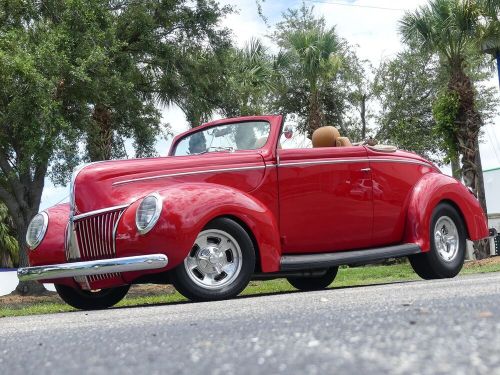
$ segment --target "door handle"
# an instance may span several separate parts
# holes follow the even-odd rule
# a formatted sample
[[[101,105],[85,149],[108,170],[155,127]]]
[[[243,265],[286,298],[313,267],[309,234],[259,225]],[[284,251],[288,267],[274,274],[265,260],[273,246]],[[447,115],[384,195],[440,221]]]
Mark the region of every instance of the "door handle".
[[[362,167],[361,172],[370,172],[371,170],[371,168],[363,168]]]

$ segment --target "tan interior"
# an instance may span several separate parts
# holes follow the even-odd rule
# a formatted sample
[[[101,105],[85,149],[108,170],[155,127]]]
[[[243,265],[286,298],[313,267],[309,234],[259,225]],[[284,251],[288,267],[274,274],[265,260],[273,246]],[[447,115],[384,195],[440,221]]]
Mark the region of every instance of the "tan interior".
[[[258,149],[263,147],[266,143],[268,139],[268,137],[266,136],[264,136],[257,139],[254,145],[254,149]],[[282,147],[280,143],[278,143],[278,149],[281,149]]]
[[[336,146],[339,147],[352,147],[352,144],[348,137],[338,137],[336,140]]]
[[[312,137],[312,144],[314,148],[323,147],[349,147],[353,145],[347,137],[341,137],[339,132],[336,127],[330,126],[325,126],[314,130]]]
[[[267,136],[263,136],[265,137],[261,137],[256,140],[254,147],[256,149],[262,148],[266,143],[268,138]]]

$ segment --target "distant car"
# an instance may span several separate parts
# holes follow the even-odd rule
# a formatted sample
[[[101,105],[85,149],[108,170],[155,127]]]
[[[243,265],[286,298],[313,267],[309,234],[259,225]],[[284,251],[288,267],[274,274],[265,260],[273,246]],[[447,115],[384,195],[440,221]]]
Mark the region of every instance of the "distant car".
[[[301,290],[325,289],[334,279],[339,265],[366,263],[392,257],[408,256],[415,271],[425,279],[454,277],[460,270],[464,261],[466,238],[478,240],[489,236],[486,218],[476,198],[458,181],[441,173],[432,163],[414,154],[397,150],[393,147],[353,145],[333,127],[320,128],[312,136],[313,148],[282,149],[280,144],[290,138],[290,128],[282,135],[283,116],[256,116],[221,120],[202,125],[176,137],[173,141],[168,157],[96,162],[77,169],[73,174],[70,190],[70,203],[55,206],[36,215],[31,222],[26,236],[31,267],[18,269],[19,279],[54,283],[61,298],[72,306],[81,309],[109,308],[125,296],[132,283],[172,283],[178,291],[191,300],[204,301],[231,298],[239,294],[253,277],[266,278],[286,277],[293,286]]]

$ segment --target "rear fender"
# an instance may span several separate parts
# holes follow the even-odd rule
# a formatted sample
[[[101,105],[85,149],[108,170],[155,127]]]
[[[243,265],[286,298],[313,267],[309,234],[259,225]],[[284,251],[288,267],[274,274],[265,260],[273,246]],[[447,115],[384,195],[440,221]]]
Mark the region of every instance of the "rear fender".
[[[449,202],[457,208],[463,219],[467,230],[467,237],[471,240],[478,240],[488,237],[488,226],[486,217],[478,201],[466,187],[459,181],[451,177],[438,173],[427,173],[420,179],[414,187],[410,200],[408,208],[404,241],[408,243],[417,243],[425,253],[430,250],[430,222],[433,211],[438,204],[444,201]]]
[[[226,186],[208,183],[177,184],[157,193],[163,198],[162,212],[158,222],[152,230],[143,236],[138,233],[135,224],[135,214],[141,199],[133,203],[126,209],[118,226],[116,236],[116,246],[117,256],[122,257],[143,254],[163,253],[169,257],[169,263],[165,270],[172,269],[181,263],[188,254],[199,232],[214,218],[225,216],[231,216],[245,224],[251,231],[258,245],[261,268],[263,272],[271,272],[278,271],[281,253],[278,224],[271,211],[264,205],[250,195]],[[123,274],[127,280],[131,280],[145,273],[133,273]]]

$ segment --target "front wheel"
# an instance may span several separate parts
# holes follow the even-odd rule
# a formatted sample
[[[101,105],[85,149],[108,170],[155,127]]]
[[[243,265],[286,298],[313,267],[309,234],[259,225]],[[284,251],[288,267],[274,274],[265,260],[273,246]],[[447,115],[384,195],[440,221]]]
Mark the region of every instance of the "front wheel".
[[[459,273],[464,263],[466,248],[466,232],[464,223],[460,215],[454,207],[447,203],[440,203],[434,210],[431,218],[430,231],[430,251],[424,253],[413,255],[409,257],[410,263],[415,272],[424,279],[452,278]]]
[[[95,291],[88,291],[74,288],[63,285],[56,285],[55,286],[57,292],[63,301],[76,309],[85,310],[92,310],[105,309],[113,306],[119,302],[125,297],[131,285],[128,285],[106,289],[102,289]]]
[[[338,271],[338,267],[332,267],[326,270],[325,274],[318,276],[296,277],[291,277],[287,278],[288,282],[294,287],[299,290],[303,291],[307,291],[320,290],[327,288],[334,280],[336,276]]]
[[[190,252],[183,262],[172,271],[172,282],[175,288],[183,295],[192,301],[208,301],[232,298],[239,294],[248,284],[255,268],[255,250],[251,239],[247,232],[236,222],[227,218],[218,218],[209,223],[198,235]]]

